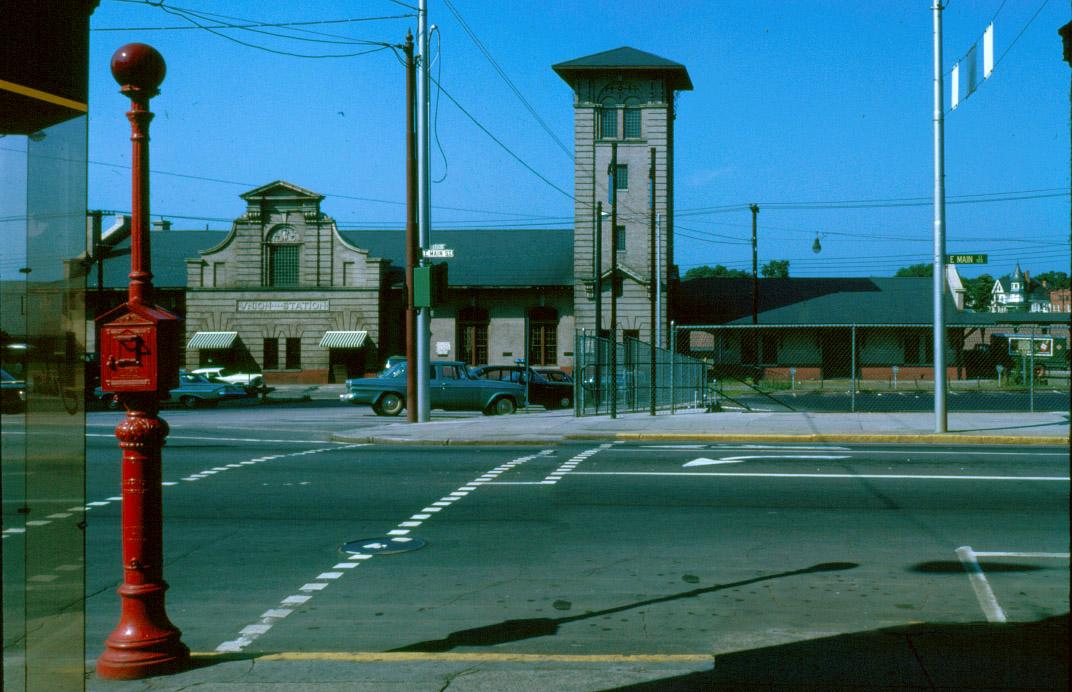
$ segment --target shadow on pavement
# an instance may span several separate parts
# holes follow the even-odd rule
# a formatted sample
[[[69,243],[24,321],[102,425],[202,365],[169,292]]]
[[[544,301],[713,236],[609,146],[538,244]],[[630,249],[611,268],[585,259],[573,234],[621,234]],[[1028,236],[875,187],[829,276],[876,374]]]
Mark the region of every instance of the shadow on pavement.
[[[608,615],[640,607],[700,596],[705,594],[785,577],[821,572],[848,570],[857,567],[857,563],[845,562],[819,564],[806,568],[763,576],[741,581],[711,586],[632,603],[607,609],[561,618],[536,618],[506,621],[492,625],[453,632],[443,639],[420,642],[391,650],[395,652],[446,652],[462,646],[490,646],[556,634],[560,625]]]
[[[876,690],[880,689],[1031,690],[1069,689],[1068,613],[1032,623],[917,624],[842,635],[716,656],[714,670],[613,689],[627,692],[713,690]]]

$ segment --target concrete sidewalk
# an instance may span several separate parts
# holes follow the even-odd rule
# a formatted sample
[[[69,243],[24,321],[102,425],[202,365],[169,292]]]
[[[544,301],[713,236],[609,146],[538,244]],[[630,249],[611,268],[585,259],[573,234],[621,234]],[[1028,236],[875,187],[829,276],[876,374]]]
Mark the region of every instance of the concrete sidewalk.
[[[386,418],[383,424],[334,434],[337,441],[389,444],[470,445],[550,444],[571,440],[683,440],[717,442],[752,441],[776,442],[1002,444],[1069,445],[1069,415],[1065,413],[1026,413],[992,412],[950,413],[946,433],[934,434],[934,416],[931,412],[908,413],[715,412],[688,410],[651,416],[647,413],[628,413],[613,419],[606,415],[575,418],[572,411],[535,411],[503,416],[412,423]]]

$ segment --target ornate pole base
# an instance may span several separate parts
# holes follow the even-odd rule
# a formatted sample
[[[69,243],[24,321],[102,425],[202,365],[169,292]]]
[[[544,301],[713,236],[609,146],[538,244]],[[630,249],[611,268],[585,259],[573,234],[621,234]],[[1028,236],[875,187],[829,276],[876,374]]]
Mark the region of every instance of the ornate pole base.
[[[155,395],[129,395],[125,402],[128,408],[126,418],[115,428],[122,450],[122,545],[124,582],[117,591],[121,599],[120,621],[105,643],[105,649],[97,661],[96,672],[99,677],[109,679],[138,679],[174,671],[187,665],[190,650],[181,642],[181,631],[170,622],[165,611],[164,595],[168,587],[163,579],[161,449],[168,433],[168,424],[158,417]]]
[[[105,642],[105,649],[96,662],[96,673],[100,678],[118,680],[140,679],[175,672],[186,667],[189,661],[189,649],[181,641],[181,631],[170,622],[164,610],[164,593],[167,588],[166,582],[139,586],[124,584],[116,591],[122,599],[122,610],[120,622]]]

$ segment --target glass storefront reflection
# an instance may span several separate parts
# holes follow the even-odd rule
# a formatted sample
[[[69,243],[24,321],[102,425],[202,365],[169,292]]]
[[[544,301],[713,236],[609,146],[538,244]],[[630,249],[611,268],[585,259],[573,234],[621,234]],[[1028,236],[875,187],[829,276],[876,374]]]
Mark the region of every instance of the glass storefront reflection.
[[[80,259],[86,248],[86,117],[78,117],[30,135],[0,137],[0,217],[2,312],[0,327],[0,366],[15,384],[24,391],[24,399],[9,406],[6,394],[2,425],[3,537],[3,602],[4,690],[80,689],[84,685],[85,507],[85,419],[84,410],[85,300],[85,268]]]

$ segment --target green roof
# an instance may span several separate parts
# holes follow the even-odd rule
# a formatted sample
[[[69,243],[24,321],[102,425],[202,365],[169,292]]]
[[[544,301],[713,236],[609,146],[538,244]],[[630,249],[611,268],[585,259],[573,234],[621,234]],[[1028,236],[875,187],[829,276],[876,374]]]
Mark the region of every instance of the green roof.
[[[646,71],[662,72],[670,79],[672,88],[678,90],[692,90],[693,86],[687,70],[682,64],[627,46],[618,48],[552,65],[552,69],[568,83],[575,74],[589,72]]]
[[[762,279],[758,281],[758,323],[772,325],[928,325],[933,323],[933,282],[931,278],[897,277],[872,277],[868,278],[808,278]],[[706,278],[682,281],[674,297],[674,315],[678,324],[751,324],[752,282],[751,278]],[[1067,314],[1047,313],[979,313],[957,310],[950,293],[945,293],[945,322],[950,325],[1045,324],[1067,322]]]
[[[432,241],[454,250],[454,258],[432,260],[449,263],[448,280],[451,286],[497,287],[554,286],[571,287],[573,280],[573,229],[523,229],[439,230],[432,228]],[[199,252],[216,246],[227,237],[228,231],[202,231],[171,230],[151,232],[153,285],[160,288],[186,288],[186,259],[199,258]],[[389,260],[398,271],[405,267],[404,230],[351,230],[339,232],[345,241],[369,252],[370,256]],[[129,239],[117,245],[116,254],[105,261],[105,287],[124,289],[129,283],[130,263]],[[95,271],[91,271],[87,285],[91,288],[96,286]]]
[[[448,285],[482,287],[571,286],[573,281],[573,229],[466,230],[458,229],[439,230],[432,228],[431,241],[453,251],[453,257],[430,261],[448,263]],[[405,232],[398,230],[348,230],[339,232],[348,243],[369,251],[370,256],[388,259],[399,269],[405,266]]]

